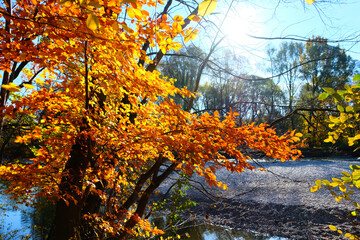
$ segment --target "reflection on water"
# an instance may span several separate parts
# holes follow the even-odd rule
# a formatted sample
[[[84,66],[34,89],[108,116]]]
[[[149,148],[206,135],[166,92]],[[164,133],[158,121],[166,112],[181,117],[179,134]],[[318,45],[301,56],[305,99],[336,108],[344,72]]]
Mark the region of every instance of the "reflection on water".
[[[5,240],[10,239],[25,239],[30,237],[31,230],[30,229],[30,224],[28,215],[25,213],[31,210],[31,208],[18,204],[17,206],[15,201],[11,199],[9,195],[0,195],[0,238]]]
[[[20,239],[24,239],[41,240],[46,239],[47,235],[47,231],[50,227],[52,220],[54,209],[54,207],[47,201],[40,199],[34,204],[34,207],[28,207],[24,204],[17,204],[15,200],[10,199],[11,195],[1,194],[0,192],[0,240]],[[1,191],[2,186],[0,186]]]
[[[190,227],[183,230],[189,234],[190,238],[185,238],[191,240],[284,240],[287,238],[273,237],[269,237],[263,236],[253,232],[248,232],[231,229],[228,229],[216,226],[208,225],[199,225]]]
[[[239,230],[224,228],[223,227],[206,224],[200,224],[200,225],[195,222],[188,222],[188,223],[176,229],[176,234],[174,234],[171,230],[163,236],[163,240],[164,239],[169,236],[178,234],[180,235],[180,239],[197,240],[285,240],[288,238],[265,236],[261,234],[254,232],[241,231]],[[165,227],[166,221],[166,217],[158,218],[152,221],[156,225],[161,229],[167,228]]]

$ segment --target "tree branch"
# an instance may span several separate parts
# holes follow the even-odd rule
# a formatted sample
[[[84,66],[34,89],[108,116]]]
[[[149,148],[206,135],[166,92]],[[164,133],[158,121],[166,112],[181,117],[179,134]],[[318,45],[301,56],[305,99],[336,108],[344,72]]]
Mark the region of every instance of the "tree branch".
[[[276,124],[289,118],[295,115],[296,113],[297,115],[299,111],[303,111],[312,112],[318,111],[333,112],[340,112],[337,110],[331,109],[313,108],[300,108],[296,109],[290,113],[276,120],[270,124],[268,125],[271,127],[272,127]]]

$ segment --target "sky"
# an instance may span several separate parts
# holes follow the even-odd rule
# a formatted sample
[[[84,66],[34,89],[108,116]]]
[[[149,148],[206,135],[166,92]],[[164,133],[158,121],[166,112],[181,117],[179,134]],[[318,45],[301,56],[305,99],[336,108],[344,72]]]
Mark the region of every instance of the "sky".
[[[223,0],[219,2],[217,12],[210,19],[219,24],[223,21],[226,14],[226,16],[219,35],[226,35],[226,39],[222,42],[222,46],[230,48],[237,54],[247,58],[251,67],[249,67],[250,73],[257,74],[263,70],[266,57],[265,50],[266,46],[270,44],[276,47],[282,40],[266,40],[253,38],[252,36],[271,38],[297,38],[305,40],[313,36],[321,36],[335,42],[328,42],[332,45],[340,45],[353,59],[360,60],[360,43],[355,42],[360,40],[360,14],[358,13],[360,9],[360,0],[334,0],[326,2],[321,2],[317,0],[311,5],[306,4],[304,0],[282,0],[278,1],[272,0]],[[348,41],[338,41],[344,39],[353,39]],[[231,4],[230,12],[226,13]]]

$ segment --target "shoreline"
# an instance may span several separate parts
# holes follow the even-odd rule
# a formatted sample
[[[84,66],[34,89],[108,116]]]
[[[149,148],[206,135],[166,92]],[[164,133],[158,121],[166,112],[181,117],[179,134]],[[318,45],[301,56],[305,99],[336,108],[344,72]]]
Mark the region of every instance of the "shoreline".
[[[205,223],[232,229],[256,232],[261,236],[278,237],[289,239],[303,240],[308,239],[346,239],[339,234],[329,229],[328,225],[334,225],[345,232],[353,232],[352,223],[343,218],[348,212],[338,208],[317,208],[296,205],[268,204],[262,204],[254,202],[228,202],[214,203],[218,206],[214,208],[212,203],[201,201],[196,201],[199,207],[191,208],[195,215],[195,219],[201,223]]]

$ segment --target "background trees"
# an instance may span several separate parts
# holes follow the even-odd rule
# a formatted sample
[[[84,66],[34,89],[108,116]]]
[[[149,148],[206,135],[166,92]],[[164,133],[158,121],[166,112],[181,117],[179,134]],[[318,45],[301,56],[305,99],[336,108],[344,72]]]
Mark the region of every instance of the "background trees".
[[[194,45],[190,45],[190,46],[181,50],[175,54],[164,59],[161,64],[159,69],[162,73],[162,75],[168,78],[172,78],[177,81],[173,84],[178,88],[182,88],[186,87],[189,91],[194,92],[198,74],[199,74],[201,63],[205,58],[205,53],[200,49]],[[181,96],[175,96],[175,102],[182,105],[185,110],[189,103],[189,98],[184,98]]]
[[[282,42],[278,49],[270,46],[267,51],[267,56],[269,60],[268,72],[272,75],[269,79],[237,72],[233,69],[245,69],[245,67],[231,67],[236,64],[246,66],[246,61],[241,61],[239,57],[223,63],[214,59],[215,66],[223,66],[215,69],[216,74],[211,75],[211,64],[209,72],[209,81],[200,88],[202,95],[199,99],[199,107],[208,110],[217,110],[225,112],[231,108],[241,114],[238,118],[240,123],[253,122],[275,122],[279,132],[291,129],[297,129],[305,134],[310,148],[317,147],[323,144],[328,128],[325,120],[328,115],[327,111],[335,111],[336,106],[327,101],[321,102],[318,98],[323,89],[330,87],[337,89],[350,81],[352,75],[356,72],[355,61],[339,47],[329,45],[326,40],[320,37],[307,40],[306,44],[290,42]],[[289,114],[289,121],[276,121]],[[232,58],[223,55],[227,60]]]
[[[279,87],[274,84],[272,80],[268,79],[264,80],[256,76],[240,75],[244,78],[247,78],[251,80],[242,81],[237,79],[233,79],[224,84],[214,83],[210,86],[209,82],[200,88],[200,92],[202,95],[199,99],[199,104],[204,106],[207,111],[213,111],[218,110],[224,112],[231,109],[239,113],[238,120],[239,124],[255,122],[256,123],[270,122],[280,116],[281,109],[276,107],[284,101],[283,93]]]
[[[344,51],[338,47],[328,45],[326,40],[320,37],[316,37],[306,43],[304,54],[301,59],[301,63],[307,63],[302,65],[301,70],[301,78],[306,82],[302,87],[300,97],[299,105],[314,109],[318,107],[323,108],[330,108],[334,109],[334,105],[328,102],[321,102],[317,99],[324,88],[331,88],[338,89],[343,87],[347,83],[351,81],[351,77],[354,73],[355,64],[351,57],[346,55]],[[309,111],[305,116],[307,119],[305,123],[305,131],[306,135],[309,139],[310,146],[315,145],[317,140],[324,139],[326,132],[326,127],[322,124],[327,114],[324,112]]]
[[[304,46],[300,43],[288,42],[282,42],[279,47],[279,51],[275,49],[276,54],[271,60],[271,71],[273,75],[279,75],[279,79],[282,84],[286,96],[288,110],[287,108],[287,113],[291,113],[294,109],[294,105],[296,104],[296,96],[301,85],[300,71],[299,67]],[[295,129],[295,116],[291,118],[291,129]]]

